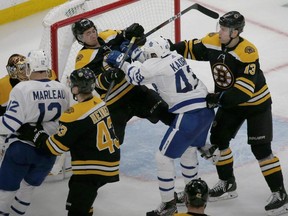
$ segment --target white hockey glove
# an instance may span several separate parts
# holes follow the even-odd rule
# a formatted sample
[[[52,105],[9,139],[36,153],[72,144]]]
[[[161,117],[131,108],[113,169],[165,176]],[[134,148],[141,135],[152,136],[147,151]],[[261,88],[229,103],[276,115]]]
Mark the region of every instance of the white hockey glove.
[[[216,145],[206,144],[206,145],[200,148],[198,148],[198,150],[201,154],[201,157],[209,161],[214,165],[216,165],[219,160],[220,156],[220,151],[218,147]]]
[[[137,45],[135,44],[133,44],[131,48],[128,52],[128,56],[134,61],[140,61],[142,63],[146,60],[144,54],[143,50]],[[127,41],[124,41],[120,46],[120,48],[121,52],[125,53],[128,49],[129,43],[131,42]]]

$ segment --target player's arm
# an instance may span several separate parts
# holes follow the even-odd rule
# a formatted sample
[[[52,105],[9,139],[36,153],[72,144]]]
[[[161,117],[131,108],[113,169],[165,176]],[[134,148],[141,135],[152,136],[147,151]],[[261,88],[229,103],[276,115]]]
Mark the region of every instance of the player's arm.
[[[64,143],[63,145],[63,140],[59,139],[60,136],[66,135],[66,133],[68,130],[66,125],[60,122],[57,133],[50,136],[46,133],[41,124],[39,124],[35,126],[33,126],[28,123],[25,124],[21,126],[17,132],[19,133],[18,138],[22,140],[29,141],[34,143],[35,147],[40,149],[48,154],[50,154],[58,156],[64,153],[65,152],[69,151],[69,147],[67,147]],[[72,139],[68,141],[72,142],[75,138],[73,135],[76,133],[71,133],[71,134],[67,134],[67,137],[70,135],[72,136],[68,139]],[[70,142],[64,141],[65,143],[69,143]],[[65,141],[66,137],[63,138]]]
[[[255,85],[257,81],[257,74],[259,70],[259,64],[258,59],[257,61],[248,63],[242,63],[242,65],[239,69],[238,73],[243,74],[237,78],[236,77],[236,81],[233,86],[233,87],[226,91],[225,92],[221,98],[221,103],[223,107],[232,107],[240,105],[248,101],[254,96],[255,92]]]
[[[15,87],[14,87],[10,93],[9,101],[8,102],[7,107],[4,114],[0,118],[0,135],[4,135],[11,134],[18,130],[23,123],[25,119],[25,113],[23,105],[25,104],[24,100],[23,102],[22,89]]]
[[[211,44],[216,43],[217,38],[216,38],[215,34],[211,33],[201,39],[194,39],[181,41],[177,43],[173,44],[169,39],[170,46],[170,50],[173,51],[175,50],[181,55],[185,58],[194,60],[203,61],[209,61],[208,56],[208,51],[209,51],[207,47],[210,47],[207,45]]]

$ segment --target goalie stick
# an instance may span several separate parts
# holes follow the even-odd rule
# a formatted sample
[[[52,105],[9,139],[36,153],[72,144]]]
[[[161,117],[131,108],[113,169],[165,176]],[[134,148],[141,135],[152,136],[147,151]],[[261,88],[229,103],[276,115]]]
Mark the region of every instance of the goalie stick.
[[[197,3],[194,4],[188,7],[182,11],[170,18],[151,30],[145,34],[143,38],[146,38],[163,27],[179,18],[183,15],[189,11],[193,9],[197,10],[202,13],[214,19],[218,19],[219,18],[219,14],[218,13],[207,8]],[[135,37],[133,43],[131,43],[133,39],[134,38],[132,38],[122,60],[119,66],[120,70],[132,46],[135,41],[136,38]],[[114,79],[110,84],[110,85],[105,96],[104,102],[105,101],[107,101],[108,97],[110,94],[115,84],[115,83]],[[136,42],[139,43],[142,41],[140,40]]]

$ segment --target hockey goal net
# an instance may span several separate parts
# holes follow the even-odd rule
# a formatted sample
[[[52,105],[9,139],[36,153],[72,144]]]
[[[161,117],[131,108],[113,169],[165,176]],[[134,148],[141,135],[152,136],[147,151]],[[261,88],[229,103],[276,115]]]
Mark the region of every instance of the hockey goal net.
[[[57,74],[60,81],[65,83],[67,77],[74,69],[76,55],[82,46],[78,44],[73,37],[71,29],[72,24],[82,18],[87,18],[92,19],[99,31],[109,29],[124,29],[134,23],[140,23],[145,29],[145,33],[153,29],[176,14],[180,13],[180,0],[101,0],[73,0],[54,8],[44,17],[43,24],[44,28],[40,46],[50,57],[51,63],[51,67]],[[177,19],[152,34],[151,37],[157,35],[161,35],[176,41],[180,40],[180,19]]]

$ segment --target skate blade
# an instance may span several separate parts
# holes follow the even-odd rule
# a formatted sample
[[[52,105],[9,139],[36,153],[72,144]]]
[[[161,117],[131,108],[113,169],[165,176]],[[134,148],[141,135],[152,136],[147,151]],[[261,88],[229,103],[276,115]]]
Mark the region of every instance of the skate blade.
[[[233,199],[237,197],[238,197],[238,195],[236,191],[231,191],[233,192],[228,192],[223,194],[222,196],[218,197],[209,197],[208,200],[210,202],[214,202],[224,200]]]
[[[286,204],[281,207],[280,208],[267,211],[266,211],[268,216],[277,216],[281,215],[286,214],[288,215],[288,203]]]

